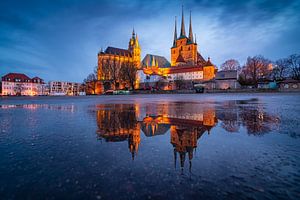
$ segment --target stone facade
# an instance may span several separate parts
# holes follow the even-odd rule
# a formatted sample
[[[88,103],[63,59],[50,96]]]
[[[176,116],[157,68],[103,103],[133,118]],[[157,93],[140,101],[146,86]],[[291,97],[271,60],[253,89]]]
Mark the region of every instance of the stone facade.
[[[138,68],[140,68],[141,58],[141,49],[138,40],[138,38],[133,29],[132,36],[129,41],[128,49],[123,49],[112,47],[107,47],[105,51],[101,50],[98,54],[98,67],[97,74],[98,80],[96,92],[97,94],[101,94],[104,90],[111,89],[115,89],[122,88],[122,84],[119,78],[118,74],[121,67],[123,63],[132,64]],[[113,79],[116,84],[111,84]],[[114,70],[109,70],[112,66]]]

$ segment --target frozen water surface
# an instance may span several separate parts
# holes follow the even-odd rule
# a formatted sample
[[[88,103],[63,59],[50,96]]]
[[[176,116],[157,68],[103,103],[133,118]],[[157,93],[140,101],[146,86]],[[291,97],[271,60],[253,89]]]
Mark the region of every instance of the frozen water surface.
[[[0,98],[0,199],[300,199],[300,94],[294,94],[192,94],[190,95],[142,95],[120,96],[70,97]]]

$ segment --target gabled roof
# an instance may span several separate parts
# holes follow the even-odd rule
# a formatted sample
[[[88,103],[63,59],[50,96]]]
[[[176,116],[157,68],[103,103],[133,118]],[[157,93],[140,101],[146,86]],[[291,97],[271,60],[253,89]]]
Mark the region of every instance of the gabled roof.
[[[166,57],[151,54],[147,54],[142,61],[142,65],[143,67],[150,66],[151,66],[151,61],[153,57],[154,57],[157,62],[158,62],[158,66],[161,68],[169,67],[170,65],[169,61],[165,58]]]
[[[185,61],[181,54],[180,53],[176,60],[176,63],[185,63]]]
[[[205,60],[199,52],[197,52],[197,62],[200,63],[205,63],[206,61]]]
[[[106,54],[110,54],[124,56],[131,56],[131,55],[130,51],[126,49],[122,49],[113,47],[107,47],[107,49],[105,51]]]
[[[44,83],[44,80],[36,76],[37,77],[32,78],[32,82],[37,83]]]
[[[210,58],[208,58],[208,60],[205,65],[206,66],[213,66],[213,65],[210,60]]]
[[[8,81],[15,82],[16,79],[21,80],[18,82],[31,82],[31,80],[27,75],[20,73],[10,73],[8,74],[7,74],[2,77],[2,81]]]

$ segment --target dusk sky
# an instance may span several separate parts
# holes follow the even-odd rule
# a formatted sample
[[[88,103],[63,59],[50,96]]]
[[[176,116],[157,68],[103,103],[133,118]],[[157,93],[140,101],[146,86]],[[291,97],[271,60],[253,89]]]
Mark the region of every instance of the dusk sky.
[[[81,82],[90,73],[97,64],[97,54],[101,47],[104,49],[109,46],[127,49],[133,26],[138,36],[142,51],[142,59],[147,53],[165,56],[170,61],[170,48],[172,44],[174,27],[174,17],[178,16],[177,28],[180,28],[181,10],[182,1],[178,0],[86,0],[67,0],[63,1],[55,0],[28,0],[24,1],[4,0],[0,2],[0,77],[9,72],[15,72],[24,73],[31,77],[38,76],[48,81],[53,80],[72,81]],[[189,11],[192,10],[193,31],[197,35],[198,51],[206,58],[210,56],[213,63],[219,66],[227,59],[234,58],[239,60],[243,64],[248,56],[261,55],[273,60],[284,57],[294,53],[300,53],[300,0],[232,0],[228,1],[214,0],[192,0],[183,2],[185,14],[186,31],[188,34]]]

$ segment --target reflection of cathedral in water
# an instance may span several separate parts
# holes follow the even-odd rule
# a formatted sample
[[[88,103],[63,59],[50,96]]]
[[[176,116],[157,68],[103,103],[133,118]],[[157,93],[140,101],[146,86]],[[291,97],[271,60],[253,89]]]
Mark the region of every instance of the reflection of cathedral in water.
[[[121,104],[99,105],[97,113],[98,135],[102,138],[109,142],[128,141],[128,145],[133,159],[138,149],[140,142],[140,134],[141,130],[147,137],[166,134],[169,130],[171,137],[171,143],[174,149],[175,163],[177,158],[177,153],[179,156],[182,169],[187,156],[190,162],[193,157],[194,150],[197,146],[197,140],[207,131],[209,134],[210,129],[215,126],[217,121],[215,115],[215,111],[214,107],[203,107],[198,104],[193,105],[189,104],[185,105],[180,105],[176,103],[169,103],[167,104],[148,104],[145,106],[125,104]]]
[[[268,113],[258,104],[254,104],[247,102],[229,101],[221,104],[208,103],[204,104],[194,103],[161,102],[158,104],[147,103],[146,105],[134,104],[111,104],[99,105],[97,108],[97,117],[98,133],[99,137],[104,139],[108,142],[128,141],[128,147],[133,159],[138,150],[141,139],[141,131],[147,137],[151,137],[164,134],[170,131],[170,142],[174,149],[175,168],[179,156],[180,167],[183,169],[185,161],[189,161],[190,167],[194,152],[197,147],[197,143],[200,137],[206,132],[209,134],[211,129],[219,122],[222,128],[229,132],[238,132],[241,125],[245,127],[249,134],[258,135],[270,132],[279,124],[279,117]]]
[[[100,137],[105,139],[108,142],[116,142],[128,140],[128,145],[129,149],[132,154],[132,158],[134,159],[134,156],[138,149],[140,142],[140,125],[136,119],[136,111],[134,105],[120,104],[113,104],[109,105],[101,105],[96,108],[100,109],[97,112],[97,120],[98,130],[97,132]]]

